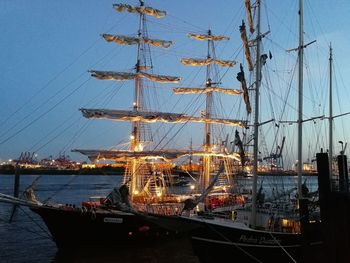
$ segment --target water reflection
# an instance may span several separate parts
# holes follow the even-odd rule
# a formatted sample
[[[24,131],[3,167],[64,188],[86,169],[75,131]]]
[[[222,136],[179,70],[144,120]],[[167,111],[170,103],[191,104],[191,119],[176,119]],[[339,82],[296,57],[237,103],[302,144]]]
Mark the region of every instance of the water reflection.
[[[103,262],[122,262],[139,263],[143,262],[150,263],[198,263],[199,261],[197,257],[193,253],[189,239],[182,239],[174,241],[168,241],[164,243],[150,244],[143,244],[138,246],[128,247],[117,247],[107,243],[106,246],[100,245],[102,246],[87,249],[77,248],[70,251],[58,251],[53,261],[57,263],[76,262],[98,263]]]

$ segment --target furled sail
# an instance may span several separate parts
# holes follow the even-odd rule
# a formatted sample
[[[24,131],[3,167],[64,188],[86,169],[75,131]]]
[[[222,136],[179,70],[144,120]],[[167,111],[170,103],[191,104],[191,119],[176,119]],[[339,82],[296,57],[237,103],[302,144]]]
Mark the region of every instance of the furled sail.
[[[120,72],[104,71],[90,70],[91,76],[101,80],[117,80],[115,81],[132,80],[136,78],[136,77],[141,78],[146,78],[151,81],[163,83],[178,83],[181,79],[181,77],[169,76],[163,75],[159,75],[151,74],[143,72],[135,73]]]
[[[198,94],[212,92],[218,92],[230,95],[238,95],[242,93],[242,91],[240,90],[235,89],[231,89],[216,87],[207,87],[205,88],[173,88],[174,93],[177,94]]]
[[[119,110],[97,109],[80,109],[84,117],[89,118],[102,118],[118,120],[123,121],[132,121],[155,122],[176,122],[180,121],[184,118],[188,118],[187,114],[166,113],[160,112],[143,112],[131,111]]]
[[[230,38],[225,36],[217,35],[218,36],[213,35],[201,34],[190,33],[189,32],[188,37],[191,38],[198,40],[207,40],[216,41],[229,40]]]
[[[164,40],[154,39],[144,38],[143,41],[147,44],[148,44],[159,47],[168,48],[172,45],[172,41],[168,41]]]
[[[235,134],[234,144],[238,147],[239,151],[240,160],[242,167],[244,167],[246,159],[245,153],[243,145],[243,142],[242,142],[238,131],[236,129]]]
[[[250,33],[254,34],[254,29],[252,16],[250,0],[245,0],[245,5],[247,17],[249,28]]]
[[[144,43],[159,47],[165,48],[169,48],[172,44],[172,41],[161,40],[157,39],[153,39],[137,37],[124,36],[120,35],[102,34],[102,37],[108,42],[114,42],[121,45],[134,45]]]
[[[240,120],[227,119],[215,118],[194,117],[190,117],[189,121],[194,122],[198,122],[214,124],[222,124],[230,126],[238,126],[243,128],[246,127],[246,123],[244,121]]]
[[[84,117],[88,118],[109,119],[120,121],[140,121],[149,123],[158,122],[172,123],[191,122],[202,122],[216,124],[222,124],[232,126],[236,126],[245,127],[246,123],[240,120],[226,119],[215,118],[195,117],[184,114],[169,113],[161,112],[148,112],[128,111],[120,110],[98,109],[85,109],[80,109]]]
[[[166,15],[166,13],[167,12],[156,9],[150,8],[152,7],[140,6],[133,6],[126,4],[113,4],[114,9],[119,12],[125,12],[134,13],[145,14],[153,17],[160,18],[165,17]]]
[[[252,71],[253,69],[253,65],[251,55],[250,53],[248,41],[246,31],[245,25],[244,21],[242,21],[242,25],[239,27],[241,35],[241,38],[243,42],[245,53],[246,58],[248,63],[248,67],[249,71]]]
[[[234,61],[222,60],[209,58],[205,59],[186,58],[181,59],[181,61],[182,64],[188,66],[206,66],[210,64],[216,64],[223,67],[232,67],[237,63]]]
[[[101,80],[114,80],[119,81],[128,80],[132,80],[136,78],[137,74],[124,72],[120,72],[104,71],[90,70],[91,76]]]
[[[240,64],[240,71],[237,75],[237,80],[241,82],[241,85],[243,93],[243,98],[246,105],[246,109],[248,114],[250,114],[252,110],[251,107],[250,103],[248,90],[246,82],[244,73],[242,64]]]
[[[190,155],[193,156],[203,156],[220,157],[227,158],[237,160],[235,161],[240,161],[240,157],[239,153],[220,153],[210,152],[206,152],[202,151],[204,152],[191,152]]]
[[[102,34],[102,37],[108,42],[114,42],[123,45],[132,45],[139,44],[140,42],[140,38],[134,37],[122,36],[107,34]]]
[[[142,77],[143,77],[155,82],[166,83],[178,83],[183,78],[179,77],[169,76],[163,75],[159,75],[151,74],[143,72],[141,72]]]

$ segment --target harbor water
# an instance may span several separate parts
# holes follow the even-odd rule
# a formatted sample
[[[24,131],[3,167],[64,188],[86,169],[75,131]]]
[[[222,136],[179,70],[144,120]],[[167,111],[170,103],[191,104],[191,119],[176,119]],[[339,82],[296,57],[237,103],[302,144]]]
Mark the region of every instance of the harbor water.
[[[40,217],[25,207],[18,207],[11,223],[9,221],[13,209],[12,205],[0,203],[0,263],[55,262],[150,262],[179,262],[183,263],[187,262],[198,263],[197,257],[193,254],[189,240],[179,240],[156,245],[148,244],[144,244],[139,247],[124,248],[119,251],[74,251],[74,247],[69,254],[58,251],[50,236],[49,232]],[[82,201],[86,201],[92,196],[106,196],[114,186],[119,184],[122,178],[121,176],[77,175],[44,175],[39,177],[39,175],[21,175],[21,183],[20,192],[22,192],[35,181],[35,190],[38,200],[79,206]],[[0,175],[0,193],[13,194],[14,175]]]
[[[17,208],[11,223],[9,222],[13,208],[12,205],[0,203],[0,263],[11,262],[15,263],[24,262],[146,262],[164,262],[199,263],[198,258],[193,254],[190,242],[189,240],[179,240],[155,245],[147,244],[143,244],[139,247],[132,247],[118,251],[76,251],[72,248],[73,253],[65,254],[57,250],[55,244],[52,240],[49,232],[40,217],[30,211],[28,208],[22,207]],[[24,191],[26,187],[34,183],[34,187],[36,194],[38,200],[49,202],[79,206],[82,201],[86,201],[92,196],[105,196],[112,190],[114,186],[119,184],[122,178],[121,176],[77,175],[22,175],[20,183],[20,194]],[[0,175],[0,193],[13,194],[14,175]],[[269,194],[281,184],[281,179],[277,180],[276,177],[264,176],[259,183]],[[297,179],[294,177],[285,177],[283,180],[283,188],[289,189],[295,186]],[[307,184],[311,191],[317,188],[317,177],[307,177]],[[249,188],[251,181],[250,177],[241,181],[239,187],[245,188]]]

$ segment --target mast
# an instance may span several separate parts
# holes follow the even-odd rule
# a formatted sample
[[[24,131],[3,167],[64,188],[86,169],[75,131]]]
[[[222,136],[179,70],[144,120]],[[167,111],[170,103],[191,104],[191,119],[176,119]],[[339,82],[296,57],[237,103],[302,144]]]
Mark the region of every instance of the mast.
[[[174,88],[175,94],[205,94],[206,98],[206,102],[205,111],[202,117],[201,117],[205,123],[204,130],[203,147],[204,155],[202,159],[203,168],[200,180],[200,186],[204,191],[210,184],[210,175],[212,168],[211,161],[212,163],[212,124],[218,123],[220,122],[213,122],[213,103],[213,98],[214,92],[218,92],[233,95],[238,95],[242,93],[241,90],[222,88],[217,85],[221,84],[218,76],[212,74],[213,68],[218,66],[223,67],[233,67],[236,63],[235,61],[223,60],[216,58],[215,49],[214,41],[230,40],[228,37],[219,35],[213,35],[210,29],[206,34],[189,33],[188,36],[193,39],[207,42],[207,53],[206,58],[181,58],[181,64],[188,66],[206,66],[206,79],[204,88]],[[190,120],[195,121],[197,117],[191,117]],[[241,122],[241,127],[245,126],[243,122]],[[223,122],[220,124],[229,124]]]
[[[201,184],[204,190],[209,185],[210,179],[210,175],[211,159],[209,156],[205,156],[203,160],[203,164],[204,168],[203,173],[202,184]],[[206,152],[210,152],[211,142],[211,124],[206,122],[205,125],[205,142],[204,151]],[[212,101],[212,97],[213,93],[211,92],[207,92],[206,95],[206,102],[205,117],[207,118],[211,118]],[[212,86],[211,71],[211,64],[206,65],[206,88],[210,88]],[[211,30],[208,30],[208,35],[209,37],[207,43],[208,41],[207,50],[207,59],[210,60],[211,56],[210,52],[212,41],[210,38],[211,34]]]
[[[178,83],[182,78],[172,76],[162,75],[158,75],[147,72],[151,67],[147,67],[148,61],[152,67],[150,58],[146,57],[149,46],[153,46],[163,48],[168,48],[172,45],[172,41],[149,38],[146,25],[146,16],[157,18],[162,18],[166,16],[166,12],[145,5],[144,0],[139,0],[139,5],[135,6],[124,4],[113,4],[113,8],[118,12],[127,12],[137,15],[139,19],[139,25],[138,30],[135,36],[108,34],[102,34],[102,37],[108,42],[113,42],[119,45],[136,45],[136,63],[133,72],[118,72],[112,71],[90,70],[91,76],[101,80],[124,81],[132,80],[134,83],[134,94],[131,111],[102,109],[80,109],[84,117],[89,118],[118,120],[131,122],[130,142],[130,146],[129,150],[126,154],[128,167],[125,174],[124,181],[129,187],[131,200],[144,188],[144,178],[149,174],[141,169],[145,154],[143,148],[141,135],[143,124],[156,121],[161,121],[165,122],[176,121],[176,118],[180,119],[184,116],[180,114],[175,114],[144,111],[143,104],[143,97],[144,81],[149,81],[163,83]],[[90,151],[82,150],[75,150],[82,153],[88,153],[94,160],[104,158],[100,156],[108,157],[111,160],[115,160],[121,157],[122,151],[112,151],[94,150]],[[161,154],[160,158],[165,158],[166,154]],[[149,151],[146,155],[153,155]],[[202,121],[200,118],[195,121]]]
[[[298,68],[298,76],[299,74],[298,83],[298,121],[297,119],[298,127],[298,164],[297,168],[298,184],[298,195],[300,199],[302,197],[302,193],[301,189],[302,181],[302,140],[303,108],[303,54],[304,50],[303,27],[303,5],[302,0],[299,0],[299,37],[298,60],[299,61]]]
[[[135,80],[134,101],[133,104],[133,111],[137,112],[142,109],[142,80],[140,77],[136,77]],[[140,140],[140,121],[132,121],[132,129],[130,138],[131,140],[130,151],[138,151]],[[136,193],[138,193],[140,185],[140,180],[139,176],[136,176],[137,168],[137,161],[134,157],[131,162],[131,198]],[[135,67],[135,72],[137,76],[139,72],[140,74],[142,49],[141,42],[137,42],[137,59]],[[140,12],[139,17],[139,22],[138,37],[143,39],[143,34],[144,14]],[[144,7],[144,1],[140,0],[140,7]]]
[[[257,181],[258,159],[258,139],[259,132],[258,134],[259,124],[259,92],[261,80],[261,67],[260,52],[261,54],[260,48],[261,38],[260,31],[261,9],[261,5],[260,0],[257,0],[256,4],[257,6],[257,36],[256,41],[257,39],[256,54],[256,65],[255,96],[255,107],[254,128],[253,163],[253,175],[252,198],[252,210],[251,221],[250,223],[252,227],[256,227],[256,217],[257,199],[256,201],[257,195]]]
[[[189,169],[188,169],[190,172],[191,174],[192,170],[193,157],[192,153],[193,151],[192,138],[191,136],[190,145],[190,153],[191,153],[189,157]]]
[[[332,68],[333,64],[332,51],[332,47],[330,43],[329,52],[329,165],[330,169],[329,174],[331,179],[332,175],[332,163],[333,157],[333,114],[332,95]]]

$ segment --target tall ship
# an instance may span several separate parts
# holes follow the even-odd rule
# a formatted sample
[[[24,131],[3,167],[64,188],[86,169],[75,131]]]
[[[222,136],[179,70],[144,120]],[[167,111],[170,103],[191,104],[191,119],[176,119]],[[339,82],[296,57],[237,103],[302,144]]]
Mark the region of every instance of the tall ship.
[[[136,46],[136,62],[131,72],[121,72],[90,69],[90,74],[98,80],[103,80],[133,82],[134,96],[131,102],[133,109],[129,110],[80,108],[82,115],[89,119],[105,119],[116,121],[131,122],[128,149],[112,150],[78,149],[72,150],[87,156],[91,161],[106,160],[123,163],[125,168],[125,174],[121,185],[116,185],[109,195],[89,200],[78,207],[53,203],[42,203],[36,199],[34,192],[30,187],[26,192],[28,201],[1,195],[1,200],[28,206],[43,219],[58,247],[64,249],[79,246],[103,245],[110,244],[114,246],[140,242],[157,241],[187,234],[189,230],[197,227],[194,223],[187,224],[180,221],[176,228],[172,230],[153,221],[159,217],[179,218],[188,206],[194,205],[189,200],[195,199],[196,214],[209,209],[216,212],[227,211],[227,207],[231,207],[244,202],[244,196],[234,187],[233,176],[236,170],[241,170],[245,158],[238,131],[235,132],[234,143],[230,143],[231,138],[221,132],[220,136],[214,135],[214,125],[243,128],[247,127],[247,121],[217,117],[213,110],[213,101],[214,93],[233,95],[247,95],[245,91],[220,87],[220,77],[214,70],[217,66],[230,68],[236,65],[234,61],[217,59],[215,52],[215,42],[228,40],[226,36],[213,35],[210,30],[204,34],[192,33],[188,35],[190,38],[206,42],[208,47],[206,58],[184,58],[180,61],[185,65],[206,67],[206,75],[205,84],[198,88],[174,87],[175,94],[186,94],[191,93],[205,96],[206,105],[200,116],[194,114],[161,112],[153,110],[145,99],[144,93],[155,87],[151,83],[179,83],[181,77],[155,74],[151,57],[151,47],[168,49],[172,45],[171,41],[149,38],[146,23],[148,19],[161,19],[166,16],[166,12],[145,5],[144,1],[140,0],[138,7],[127,4],[114,4],[113,8],[118,12],[124,12],[138,16],[139,27],[133,36],[106,34],[101,35],[105,40],[114,44]],[[152,141],[151,125],[155,123],[177,123],[184,124],[196,122],[204,124],[203,146],[199,149],[167,149],[161,145],[161,140],[156,142]],[[181,158],[197,158],[200,168],[198,178],[194,178],[194,187],[180,192],[173,189],[175,161]]]

